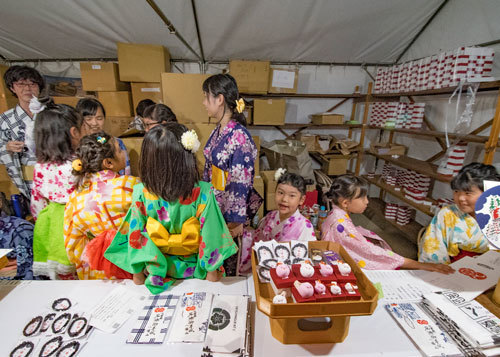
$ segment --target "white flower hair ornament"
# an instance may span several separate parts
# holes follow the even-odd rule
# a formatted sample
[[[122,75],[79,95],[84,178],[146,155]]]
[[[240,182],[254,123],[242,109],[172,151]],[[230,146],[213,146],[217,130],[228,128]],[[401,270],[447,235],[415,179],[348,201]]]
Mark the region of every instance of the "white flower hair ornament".
[[[274,177],[276,182],[277,181],[278,181],[282,175],[286,173],[286,169],[284,168],[278,168],[276,171]]]
[[[37,114],[44,110],[46,107],[45,105],[41,104],[37,97],[35,96],[33,96],[30,101],[29,105],[29,109],[33,114]]]
[[[200,146],[200,142],[196,133],[193,129],[188,131],[184,132],[181,137],[181,143],[185,149],[192,152],[192,153],[196,153],[198,150]]]

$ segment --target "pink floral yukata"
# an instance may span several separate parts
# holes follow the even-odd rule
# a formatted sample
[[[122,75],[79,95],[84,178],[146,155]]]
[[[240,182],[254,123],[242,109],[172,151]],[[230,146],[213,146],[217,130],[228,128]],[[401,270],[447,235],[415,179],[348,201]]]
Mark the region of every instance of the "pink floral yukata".
[[[404,258],[390,250],[390,247],[384,240],[374,233],[360,227],[355,226],[347,213],[339,207],[333,205],[332,209],[322,226],[322,240],[336,242],[342,245],[348,253],[358,264],[362,268],[373,270],[390,270],[399,268],[404,262]],[[369,241],[375,241],[375,244]]]
[[[248,229],[244,230],[242,241],[240,271],[242,273],[246,273],[250,271],[251,267],[251,250],[254,243],[260,241],[268,241],[273,239],[279,242],[283,242],[295,240],[304,241],[313,241],[317,239],[313,226],[310,221],[306,218],[297,210],[294,214],[284,221],[280,221],[279,215],[279,211],[275,210],[270,212],[261,220],[257,229],[253,230]]]

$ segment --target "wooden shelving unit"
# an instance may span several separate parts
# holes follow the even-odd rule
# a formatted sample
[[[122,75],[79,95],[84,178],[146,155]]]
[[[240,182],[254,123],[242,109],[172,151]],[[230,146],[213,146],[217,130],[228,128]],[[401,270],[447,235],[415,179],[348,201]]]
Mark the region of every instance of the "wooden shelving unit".
[[[393,93],[373,93],[372,96],[375,101],[377,101],[377,98],[391,98],[405,96],[425,96],[430,95],[449,94],[453,93],[457,86],[444,88],[427,90],[419,91],[405,92]],[[478,91],[489,91],[497,89],[500,89],[500,81],[492,81],[490,82],[481,82]]]
[[[437,165],[424,161],[416,159],[406,156],[399,156],[397,159],[389,155],[381,155],[373,153],[374,152],[367,151],[367,154],[369,154],[385,161],[390,162],[398,166],[415,171],[435,179],[442,182],[451,182],[453,176],[445,176],[437,173]]]
[[[300,124],[302,123],[295,123],[293,124],[285,124],[277,126],[273,125],[248,125],[248,128],[259,129],[273,129],[277,127],[284,129],[330,129],[359,128],[363,125],[359,124],[327,124],[317,125],[310,123]]]
[[[301,94],[297,93],[293,94],[281,93],[256,94],[248,93],[240,93],[240,95],[244,97],[257,98],[282,98],[305,99],[338,99],[349,98],[347,99],[354,98],[362,98],[365,96],[359,93],[343,94]]]
[[[381,189],[386,192],[389,193],[395,197],[417,209],[422,212],[431,217],[435,214],[431,211],[430,206],[422,204],[417,203],[405,197],[404,192],[401,190],[397,191],[395,186],[389,185],[383,181],[380,175],[376,175],[375,178],[368,178],[365,174],[364,179],[380,188]],[[434,200],[430,201],[433,202]]]

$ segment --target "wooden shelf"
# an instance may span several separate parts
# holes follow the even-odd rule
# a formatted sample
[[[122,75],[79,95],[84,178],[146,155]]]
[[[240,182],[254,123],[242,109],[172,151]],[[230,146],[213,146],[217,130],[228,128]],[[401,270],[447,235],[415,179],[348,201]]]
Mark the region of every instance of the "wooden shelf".
[[[424,227],[417,222],[413,221],[406,225],[401,225],[397,224],[395,220],[386,219],[384,214],[385,210],[385,202],[377,198],[369,198],[369,204],[367,210],[369,210],[368,215],[371,215],[370,219],[374,218],[375,214],[377,221],[381,216],[385,222],[387,222],[398,229],[402,233],[411,241],[417,245],[417,240],[419,231]],[[383,229],[385,227],[379,227]]]
[[[394,164],[398,166],[418,172],[422,174],[430,177],[442,182],[451,182],[453,176],[445,176],[437,173],[437,165],[424,161],[413,158],[406,156],[399,156],[398,158],[394,158],[389,155],[382,155],[376,154],[370,151],[366,151],[367,154],[374,156],[378,158]]]
[[[371,129],[379,129],[387,131],[390,131],[415,135],[434,137],[445,138],[446,134],[445,132],[426,130],[413,129],[391,128],[379,127],[371,125],[368,127]],[[463,141],[472,142],[483,143],[487,142],[489,138],[487,136],[473,135],[462,135],[454,133],[448,133],[448,137],[452,139],[459,138],[465,140]]]
[[[313,129],[338,128],[358,128],[362,127],[362,124],[321,124],[321,125],[309,123],[289,123],[291,124],[273,125],[249,125],[246,127],[253,129],[272,129],[278,127],[284,129],[300,129],[304,128]]]
[[[458,87],[454,86],[454,87],[443,88],[437,89],[418,91],[409,92],[391,93],[373,93],[372,97],[388,98],[392,97],[411,96],[424,96],[428,95],[451,94]],[[481,82],[478,91],[484,91],[495,90],[500,88],[500,81],[493,81],[491,82]]]
[[[402,191],[397,191],[394,186],[389,185],[383,181],[380,175],[375,176],[375,178],[368,178],[365,174],[364,178],[370,183],[375,185],[381,189],[389,193],[404,202],[408,204],[429,216],[433,218],[434,214],[431,210],[430,206],[419,204],[405,197],[404,192]]]
[[[319,99],[350,98],[361,98],[365,96],[361,93],[339,94],[303,94],[295,93],[297,94],[277,93],[260,94],[244,93],[239,94],[244,97],[259,98],[286,98],[309,99]]]

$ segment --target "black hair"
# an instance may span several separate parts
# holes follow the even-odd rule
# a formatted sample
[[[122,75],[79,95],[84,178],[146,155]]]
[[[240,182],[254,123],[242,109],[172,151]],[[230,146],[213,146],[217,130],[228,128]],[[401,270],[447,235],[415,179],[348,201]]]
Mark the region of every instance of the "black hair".
[[[301,194],[303,197],[306,193],[306,180],[301,176],[297,174],[289,172],[285,172],[285,173],[281,175],[277,182],[277,185],[282,184],[286,184],[295,187]]]
[[[211,76],[205,80],[202,86],[202,90],[206,93],[216,97],[220,94],[224,97],[225,106],[224,109],[224,114],[228,109],[232,114],[232,118],[240,124],[246,127],[247,123],[244,115],[236,111],[237,102],[240,98],[236,81],[230,74],[217,74]]]
[[[148,107],[144,110],[143,117],[150,119],[156,123],[160,123],[165,122],[165,123],[172,122],[178,122],[175,113],[171,109],[171,108],[165,105],[160,103],[160,104],[153,105]]]
[[[181,143],[181,136],[189,130],[183,125],[175,122],[168,123],[156,126],[149,131],[145,136],[142,145],[139,163],[140,178],[147,190],[169,202],[171,202],[181,198],[186,200],[190,195],[195,185],[199,180],[199,174],[195,156],[192,152],[185,149]]]
[[[353,175],[347,174],[339,176],[334,179],[331,187],[329,192],[327,196],[337,205],[338,205],[341,198],[350,200],[358,198],[367,196],[368,190],[368,183],[363,179]]]
[[[77,159],[80,159],[82,165],[80,170],[73,170],[73,174],[79,178],[77,185],[78,187],[83,180],[83,178],[89,175],[103,170],[102,162],[106,159],[112,159],[116,157],[115,146],[115,138],[103,131],[85,136],[81,139],[80,144],[76,152]]]
[[[14,83],[23,80],[29,80],[38,85],[40,94],[44,90],[45,86],[45,81],[41,74],[34,68],[23,65],[16,65],[11,67],[4,73],[4,80],[6,85],[14,96],[18,97],[12,90]]]
[[[62,163],[72,158],[74,154],[74,149],[72,145],[72,136],[70,130],[73,126],[80,132],[83,122],[83,118],[73,107],[63,104],[54,104],[53,100],[49,97],[44,97],[39,99],[40,103],[46,108],[37,114],[34,126],[34,133],[36,149],[36,155],[37,161],[42,163],[51,162]]]
[[[494,166],[475,162],[473,162],[463,167],[458,173],[451,181],[451,186],[452,190],[457,191],[471,191],[474,186],[476,186],[482,191],[484,191],[484,180],[500,181],[500,176]]]
[[[156,104],[153,100],[149,99],[143,99],[145,100],[141,100],[136,107],[136,114],[141,117],[144,117],[144,110],[150,106],[154,106]]]
[[[104,107],[100,101],[94,98],[90,97],[86,97],[81,99],[77,102],[76,109],[83,117],[90,116],[95,116],[99,108],[101,108],[104,118],[106,115],[105,109]]]

